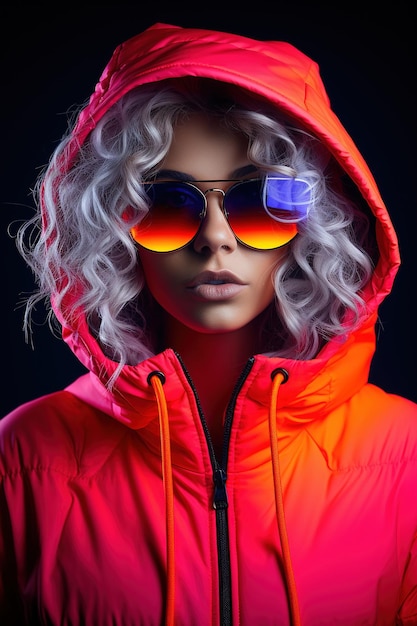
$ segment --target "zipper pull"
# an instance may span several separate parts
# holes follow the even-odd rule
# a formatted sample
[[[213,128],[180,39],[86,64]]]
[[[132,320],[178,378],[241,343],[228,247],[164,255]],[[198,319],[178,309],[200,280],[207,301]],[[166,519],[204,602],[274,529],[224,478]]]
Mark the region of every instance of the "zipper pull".
[[[214,473],[213,478],[215,486],[214,490],[213,507],[215,509],[225,509],[228,505],[228,501],[226,489],[226,484],[227,476],[225,471],[221,468],[217,468]]]

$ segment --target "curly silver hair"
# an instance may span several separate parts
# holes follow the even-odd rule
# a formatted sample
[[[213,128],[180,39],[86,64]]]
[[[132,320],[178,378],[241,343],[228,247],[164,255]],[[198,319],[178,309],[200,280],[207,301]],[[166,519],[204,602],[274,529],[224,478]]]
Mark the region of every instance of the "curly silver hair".
[[[264,345],[266,353],[297,359],[312,359],[327,339],[346,334],[359,320],[365,306],[360,292],[371,276],[373,247],[370,223],[358,194],[355,199],[347,177],[320,141],[269,104],[239,88],[206,79],[189,78],[167,81],[134,89],[117,102],[102,118],[81,147],[75,162],[67,166],[70,128],[37,181],[33,193],[39,212],[20,229],[17,239],[18,249],[36,276],[38,290],[27,299],[24,323],[26,331],[30,333],[32,312],[38,301],[46,299],[51,320],[55,316],[49,304],[51,297],[57,311],[67,320],[81,308],[104,351],[122,366],[137,363],[155,353],[158,347],[153,340],[157,333],[158,316],[151,313],[157,306],[147,291],[135,243],[128,232],[148,209],[142,181],[153,176],[169,149],[177,122],[194,111],[206,111],[227,127],[246,136],[248,140],[248,159],[262,172],[296,175],[309,181],[313,189],[309,218],[299,224],[299,233],[287,246],[287,253],[273,274],[276,297],[268,312]],[[132,207],[131,215],[126,220],[126,206]]]

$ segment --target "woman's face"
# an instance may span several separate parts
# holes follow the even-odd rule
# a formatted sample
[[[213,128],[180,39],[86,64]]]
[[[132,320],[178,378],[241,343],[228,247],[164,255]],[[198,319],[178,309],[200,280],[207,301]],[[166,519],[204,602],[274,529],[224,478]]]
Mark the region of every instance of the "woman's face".
[[[207,195],[207,212],[197,235],[193,241],[183,248],[172,252],[152,252],[139,246],[139,254],[148,287],[153,296],[163,309],[178,322],[188,328],[201,333],[221,333],[238,330],[253,321],[273,300],[272,272],[285,253],[285,247],[273,250],[259,251],[245,247],[237,241],[222,211],[222,194],[210,191]],[[247,157],[247,140],[244,136],[220,128],[201,114],[195,114],[176,127],[173,143],[161,166],[162,180],[173,179],[173,171],[184,180],[197,181],[205,180],[216,181],[243,177],[239,170],[247,168],[245,178],[257,176]],[[215,187],[226,191],[233,183],[225,182],[207,183],[195,182],[202,191]],[[162,170],[169,170],[172,174],[163,175]]]

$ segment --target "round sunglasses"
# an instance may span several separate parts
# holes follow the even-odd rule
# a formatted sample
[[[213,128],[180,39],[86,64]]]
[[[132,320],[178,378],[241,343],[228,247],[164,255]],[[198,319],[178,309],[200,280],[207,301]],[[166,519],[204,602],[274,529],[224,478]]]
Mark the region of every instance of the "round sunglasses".
[[[214,192],[222,195],[222,210],[238,242],[250,248],[261,250],[270,250],[283,246],[296,236],[298,230],[297,223],[307,216],[311,198],[311,188],[308,182],[304,179],[281,176],[267,176],[263,178],[240,180],[212,180],[187,182],[177,181],[155,181],[143,183],[149,202],[149,211],[141,221],[131,229],[131,236],[141,246],[153,252],[168,252],[177,250],[189,244],[196,236],[207,211],[207,194]],[[193,183],[211,183],[230,182],[234,183],[227,191],[214,187],[202,191]]]

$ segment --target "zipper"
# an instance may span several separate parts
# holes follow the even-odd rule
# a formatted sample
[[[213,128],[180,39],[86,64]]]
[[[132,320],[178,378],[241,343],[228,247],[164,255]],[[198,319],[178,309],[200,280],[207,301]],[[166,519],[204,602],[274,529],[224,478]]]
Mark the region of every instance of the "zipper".
[[[219,591],[220,611],[220,626],[231,626],[232,620],[231,581],[229,535],[227,510],[228,506],[228,499],[226,485],[228,456],[231,431],[236,401],[239,393],[245,381],[253,366],[255,360],[252,356],[247,362],[236,384],[227,408],[224,430],[221,461],[217,460],[210,434],[194,384],[179,354],[176,354],[194,394],[207,443],[213,471],[213,507],[216,513],[217,548],[218,552]]]
[[[216,524],[217,538],[218,560],[219,584],[220,616],[220,622],[221,626],[229,626],[232,622],[231,586],[229,538],[227,510],[228,504],[226,485],[227,474],[223,468],[219,467],[214,470],[214,484],[213,507],[216,512]]]

